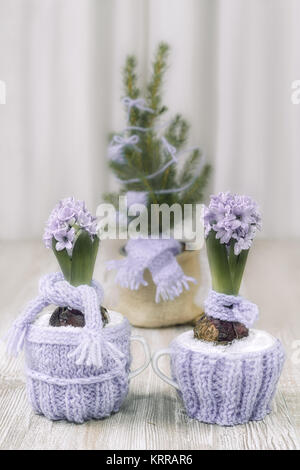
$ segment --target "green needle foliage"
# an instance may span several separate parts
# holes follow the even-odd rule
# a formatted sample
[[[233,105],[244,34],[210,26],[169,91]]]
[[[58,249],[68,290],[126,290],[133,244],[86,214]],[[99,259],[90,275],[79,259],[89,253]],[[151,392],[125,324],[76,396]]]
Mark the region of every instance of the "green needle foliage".
[[[132,99],[143,98],[145,102],[145,106],[152,109],[153,113],[133,107],[131,109],[128,126],[138,126],[148,131],[128,130],[127,136],[138,135],[139,141],[136,146],[126,145],[123,149],[124,162],[110,160],[110,166],[116,177],[121,180],[126,180],[140,178],[139,182],[121,184],[120,194],[124,194],[128,191],[145,191],[149,193],[148,204],[154,203],[159,204],[166,203],[170,205],[177,203],[182,205],[202,202],[206,185],[210,174],[210,167],[207,163],[200,169],[202,155],[200,150],[193,150],[187,157],[183,169],[179,171],[175,162],[169,166],[166,170],[155,177],[150,179],[145,178],[161,169],[172,158],[161,141],[162,134],[171,145],[175,147],[178,153],[183,150],[188,138],[189,126],[187,122],[180,114],[176,114],[170,121],[166,128],[156,131],[152,128],[161,124],[160,118],[167,112],[167,107],[162,104],[162,91],[169,52],[168,44],[161,42],[158,46],[152,66],[152,73],[143,95],[138,85],[137,62],[135,56],[128,56],[123,71],[124,95]],[[104,196],[105,200],[117,206],[118,194],[110,193]],[[187,188],[179,192],[164,194],[158,194],[154,191],[182,188],[187,184]]]

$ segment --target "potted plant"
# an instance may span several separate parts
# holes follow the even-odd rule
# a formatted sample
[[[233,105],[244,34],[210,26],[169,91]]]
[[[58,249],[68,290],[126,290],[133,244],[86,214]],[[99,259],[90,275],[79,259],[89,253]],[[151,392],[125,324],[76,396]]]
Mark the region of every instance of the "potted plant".
[[[188,138],[189,124],[179,114],[164,122],[163,118],[168,108],[162,104],[161,94],[164,76],[167,69],[169,46],[164,43],[160,43],[155,55],[151,76],[144,93],[139,89],[137,75],[137,63],[134,56],[129,56],[126,61],[123,73],[124,81],[124,101],[127,123],[122,133],[112,135],[109,150],[109,164],[120,185],[120,192],[106,194],[104,199],[118,207],[118,199],[120,195],[126,195],[128,208],[137,203],[144,205],[148,214],[148,241],[143,237],[128,240],[122,253],[126,258],[108,264],[109,269],[117,270],[116,283],[120,286],[118,306],[135,326],[156,327],[189,322],[197,317],[204,310],[200,290],[204,291],[208,282],[207,271],[202,261],[203,253],[199,250],[189,251],[185,249],[185,240],[175,240],[171,235],[165,240],[161,223],[157,223],[158,240],[153,239],[153,221],[151,217],[151,206],[164,204],[170,207],[177,205],[182,213],[185,205],[194,205],[202,201],[206,184],[209,177],[210,169],[198,147],[184,148]],[[178,165],[182,154],[188,154],[184,165]],[[130,224],[131,217],[121,223]]]
[[[225,425],[232,425],[245,423],[250,420],[261,420],[271,411],[270,406],[282,368],[284,360],[284,352],[280,341],[263,330],[250,329],[258,316],[258,307],[238,294],[248,254],[256,232],[260,227],[260,217],[256,203],[251,198],[228,193],[221,193],[212,197],[210,203],[205,212],[206,245],[212,278],[212,288],[205,302],[205,313],[198,321],[193,330],[186,332],[174,339],[169,349],[156,352],[153,358],[153,366],[156,373],[163,379],[178,389],[182,398],[189,416],[204,422]],[[164,354],[171,354],[172,379],[164,375],[158,367],[158,359]]]
[[[61,268],[61,272],[48,274],[41,278],[39,285],[39,295],[31,301],[13,325],[7,336],[7,349],[9,353],[18,354],[25,346],[26,371],[28,396],[35,411],[53,420],[63,419],[79,423],[92,418],[101,418],[118,411],[128,391],[129,379],[147,367],[149,354],[147,345],[141,337],[131,337],[129,322],[118,312],[108,311],[102,307],[103,289],[92,277],[99,244],[97,232],[96,220],[86,208],[85,203],[70,197],[59,202],[52,212],[47,223],[44,236],[45,245],[52,248]],[[146,357],[144,366],[130,373],[130,340],[136,340],[142,343]],[[42,312],[49,305],[57,305],[56,310],[52,313]]]

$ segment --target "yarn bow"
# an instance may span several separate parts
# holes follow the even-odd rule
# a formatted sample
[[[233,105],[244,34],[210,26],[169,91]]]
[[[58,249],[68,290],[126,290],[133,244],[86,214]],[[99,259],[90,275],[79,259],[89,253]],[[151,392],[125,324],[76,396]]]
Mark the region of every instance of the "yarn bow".
[[[257,305],[245,299],[241,296],[229,295],[211,290],[207,298],[204,303],[204,307],[206,315],[222,320],[243,323],[248,328],[252,326],[258,317],[259,313]]]
[[[150,113],[154,113],[154,110],[146,106],[145,100],[142,98],[133,99],[127,96],[128,97],[123,98],[123,102],[128,108],[128,113],[127,118],[128,122],[130,118],[130,113],[132,108],[134,107],[142,111],[146,111]]]
[[[128,145],[133,145],[139,142],[139,138],[137,135],[133,135],[129,137],[124,137],[117,135],[113,137],[113,142],[123,146]]]
[[[117,136],[114,136],[112,141],[109,147],[109,158],[113,160],[118,161],[121,163],[125,162],[124,161],[124,157],[122,151],[124,146],[134,146],[140,153],[140,149],[135,145],[139,142],[139,136],[135,135],[132,135],[128,137],[124,137],[119,135],[115,135]]]

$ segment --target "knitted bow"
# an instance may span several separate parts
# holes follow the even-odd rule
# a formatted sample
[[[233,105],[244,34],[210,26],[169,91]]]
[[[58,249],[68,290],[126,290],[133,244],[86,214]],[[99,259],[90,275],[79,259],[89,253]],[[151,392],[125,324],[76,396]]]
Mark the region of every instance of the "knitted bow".
[[[23,348],[28,328],[38,314],[47,306],[53,304],[62,307],[67,306],[82,311],[85,317],[85,326],[80,329],[79,340],[79,344],[73,351],[69,353],[69,358],[75,358],[75,364],[80,365],[85,364],[89,366],[93,365],[99,368],[103,366],[103,354],[109,354],[114,360],[116,364],[120,365],[124,357],[123,353],[104,336],[102,321],[100,313],[100,305],[103,296],[103,292],[101,286],[93,280],[91,286],[83,285],[76,287],[72,286],[66,281],[61,273],[47,274],[40,280],[39,289],[39,296],[28,304],[28,305],[9,331],[7,337],[7,351],[8,353],[17,355]]]
[[[243,323],[248,328],[252,326],[258,317],[259,313],[257,305],[245,299],[241,296],[229,295],[211,290],[207,298],[204,303],[204,306],[206,315],[222,320]]]

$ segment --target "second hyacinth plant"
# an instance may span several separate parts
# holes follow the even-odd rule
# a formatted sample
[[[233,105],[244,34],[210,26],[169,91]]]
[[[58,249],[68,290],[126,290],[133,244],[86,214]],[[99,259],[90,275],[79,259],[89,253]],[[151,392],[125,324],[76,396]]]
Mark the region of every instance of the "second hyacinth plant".
[[[47,248],[52,248],[60,267],[66,281],[76,287],[80,285],[90,285],[92,281],[95,264],[99,246],[99,239],[97,233],[97,223],[96,219],[87,209],[84,201],[79,201],[72,197],[61,200],[52,211],[46,224],[43,240]],[[51,316],[50,323],[51,326],[64,326],[71,325],[77,327],[83,327],[85,323],[83,313],[76,310],[65,307],[58,307]],[[107,312],[105,308],[101,306],[101,312],[104,323],[108,322]]]
[[[238,305],[242,305],[241,298],[239,292],[242,279],[249,251],[256,233],[261,227],[261,219],[258,207],[254,200],[247,196],[226,192],[211,197],[209,206],[205,208],[204,220],[206,245],[212,280],[212,289],[208,302],[216,305],[219,301],[218,309],[226,311],[230,309],[234,312]],[[195,337],[208,341],[213,341],[225,344],[233,340],[248,336],[248,329],[246,325],[238,321],[228,321],[218,318],[211,317],[205,313],[196,324],[195,331]],[[217,294],[225,294],[226,305],[222,305],[218,299],[222,298]]]

